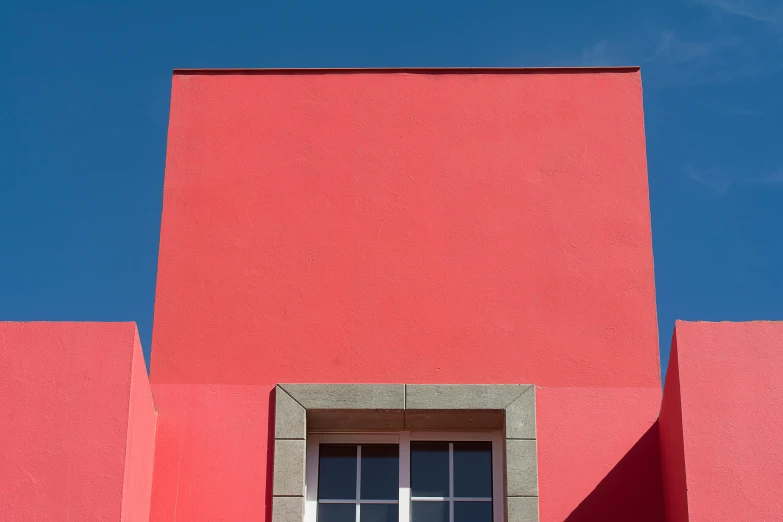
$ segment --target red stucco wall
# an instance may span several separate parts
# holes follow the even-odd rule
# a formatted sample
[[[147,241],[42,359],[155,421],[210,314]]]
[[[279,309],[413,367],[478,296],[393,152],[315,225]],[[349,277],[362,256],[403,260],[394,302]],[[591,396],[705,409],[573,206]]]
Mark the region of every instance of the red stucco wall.
[[[156,403],[160,412],[156,453],[154,485],[150,521],[199,520],[209,521],[220,520],[265,520],[268,476],[271,471],[267,465],[273,455],[266,442],[270,437],[270,388],[265,386],[243,385],[193,385],[159,384],[154,387]]]
[[[174,75],[151,370],[153,381],[259,383],[267,373],[286,381],[317,374],[324,382],[353,380],[386,381],[402,366],[408,382],[432,382],[443,379],[513,382],[523,373],[534,383],[562,386],[654,386],[659,383],[658,352],[649,349],[656,341],[653,274],[640,81],[639,73],[445,74],[346,74]]]
[[[540,506],[541,521],[594,522],[661,522],[663,518],[658,439],[654,413],[650,406],[660,404],[660,389],[636,388],[544,388],[537,391],[537,406]]]
[[[135,325],[131,323],[0,323],[0,471],[0,520],[144,520],[148,517],[152,448],[154,437],[154,410],[150,413],[151,397],[145,374],[131,369],[145,371]],[[127,447],[135,447],[133,459],[126,460]],[[126,485],[126,477],[132,477],[133,485]],[[134,420],[129,433],[129,417]]]
[[[687,509],[690,522],[741,520],[768,522],[783,520],[783,497],[780,486],[783,482],[783,394],[783,323],[761,322],[737,323],[709,323],[677,322],[675,333],[676,352],[672,359],[678,367],[683,437],[684,466],[687,484]],[[679,510],[669,522],[684,520],[679,498],[677,506]],[[668,387],[668,376],[666,394],[677,390]],[[667,502],[671,496],[667,483]]]
[[[135,335],[131,373],[124,480],[122,512],[121,521],[126,522],[144,521],[149,520],[149,513],[151,496],[157,416],[142,350],[138,335]]]
[[[542,521],[587,519],[607,506],[600,499],[619,484],[628,455],[645,461],[658,442],[648,434],[656,419],[661,396],[640,77],[637,70],[608,71],[523,71],[496,73],[180,73],[174,75],[165,184],[151,374],[160,414],[152,511],[162,520],[173,520],[174,512],[206,520],[221,511],[228,520],[262,516],[267,510],[269,395],[275,382],[535,383],[538,387]],[[659,489],[641,488],[650,499],[638,504],[660,502]],[[624,519],[644,519],[627,506]],[[571,469],[566,489],[558,474]],[[598,408],[592,417],[581,412],[587,405]],[[604,511],[604,520],[624,520]],[[230,423],[224,409],[241,419]]]
[[[681,404],[680,377],[679,370],[677,341],[676,334],[673,338],[662,403],[658,422],[660,434],[661,460],[666,522],[688,522],[688,505],[683,433],[683,424]]]

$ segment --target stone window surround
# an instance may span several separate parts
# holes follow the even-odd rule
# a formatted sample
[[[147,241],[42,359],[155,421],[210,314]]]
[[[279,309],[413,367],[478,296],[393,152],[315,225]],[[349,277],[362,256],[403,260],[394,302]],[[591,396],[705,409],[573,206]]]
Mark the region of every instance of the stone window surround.
[[[503,429],[505,437],[505,468],[506,522],[538,522],[538,482],[535,413],[535,387],[531,385],[507,384],[496,385],[488,384],[278,384],[275,389],[273,495],[272,522],[304,522],[306,439],[308,431],[397,431],[409,429]]]

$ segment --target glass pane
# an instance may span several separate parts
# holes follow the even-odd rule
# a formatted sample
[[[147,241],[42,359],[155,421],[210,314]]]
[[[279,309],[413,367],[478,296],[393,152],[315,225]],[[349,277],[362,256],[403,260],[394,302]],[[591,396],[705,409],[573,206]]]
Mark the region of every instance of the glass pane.
[[[427,497],[449,497],[449,444],[441,442],[418,442],[411,442],[411,482],[412,496]]]
[[[372,500],[397,500],[399,495],[399,449],[397,445],[361,445],[361,483],[360,498]]]
[[[492,442],[462,442],[454,444],[453,448],[454,456],[454,491],[455,497],[492,497]]]
[[[412,522],[449,522],[449,502],[427,501],[414,501],[412,504]]]
[[[454,508],[455,522],[492,522],[492,502],[462,502],[458,501],[454,503]]]
[[[362,504],[360,508],[361,509],[360,518],[362,522],[398,522],[398,504]]]
[[[319,504],[318,507],[317,518],[317,522],[355,522],[356,518],[356,504]]]
[[[319,450],[319,466],[318,499],[356,499],[357,457],[357,445],[321,444]]]

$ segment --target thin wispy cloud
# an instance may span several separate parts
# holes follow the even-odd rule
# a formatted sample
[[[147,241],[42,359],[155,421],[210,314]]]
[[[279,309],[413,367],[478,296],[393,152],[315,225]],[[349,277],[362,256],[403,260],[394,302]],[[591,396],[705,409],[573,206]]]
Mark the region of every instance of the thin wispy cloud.
[[[739,185],[766,185],[783,186],[783,167],[748,177],[737,172],[733,172],[720,168],[702,168],[690,166],[685,168],[685,175],[691,180],[699,185],[716,194],[721,195],[727,192],[733,187]]]
[[[700,3],[720,13],[731,16],[734,16],[779,27],[783,26],[783,4],[776,0],[696,0]]]
[[[726,193],[735,181],[733,177],[721,169],[715,168],[708,168],[708,169],[692,167],[686,167],[685,172],[686,176],[693,181],[698,184],[717,194],[722,194]]]
[[[769,185],[783,185],[783,167],[782,167],[756,177],[750,180],[751,182],[760,184]]]
[[[649,27],[640,37],[636,34],[622,42],[604,38],[582,50],[579,62],[582,66],[613,65],[635,63],[644,66],[646,85],[653,87],[725,83],[777,73],[783,70],[783,0],[692,0],[701,6],[702,17],[700,22],[678,30],[668,27]]]
[[[725,83],[744,78],[756,77],[775,72],[780,69],[783,64],[773,62],[768,55],[769,51],[757,50],[756,43],[738,35],[723,33],[700,39],[684,37],[671,30],[664,30],[661,34],[656,47],[643,61],[650,73],[649,78],[653,86],[664,87],[685,84]]]
[[[610,44],[608,40],[604,39],[589,47],[583,50],[579,62],[581,66],[588,67],[605,66],[621,64],[625,61]]]
[[[745,107],[739,106],[733,106],[728,103],[724,102],[723,107],[723,112],[730,115],[744,117],[757,117],[763,114],[763,112],[759,110],[751,109]]]
[[[732,36],[721,38],[714,38],[710,40],[684,40],[671,30],[664,30],[661,36],[656,49],[648,61],[665,63],[671,65],[684,64],[697,64],[703,66],[709,66],[717,54],[742,44],[740,37]]]

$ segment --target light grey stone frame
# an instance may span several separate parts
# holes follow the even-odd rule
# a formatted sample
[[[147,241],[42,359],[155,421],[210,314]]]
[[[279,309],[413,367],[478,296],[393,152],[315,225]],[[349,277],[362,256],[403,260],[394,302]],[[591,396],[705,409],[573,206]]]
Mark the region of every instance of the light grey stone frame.
[[[531,385],[498,385],[476,384],[465,385],[379,384],[278,384],[275,391],[273,493],[272,522],[304,522],[306,439],[308,431],[396,431],[412,429],[442,430],[447,429],[503,429],[505,433],[505,468],[506,522],[538,522],[538,485],[535,387]]]

